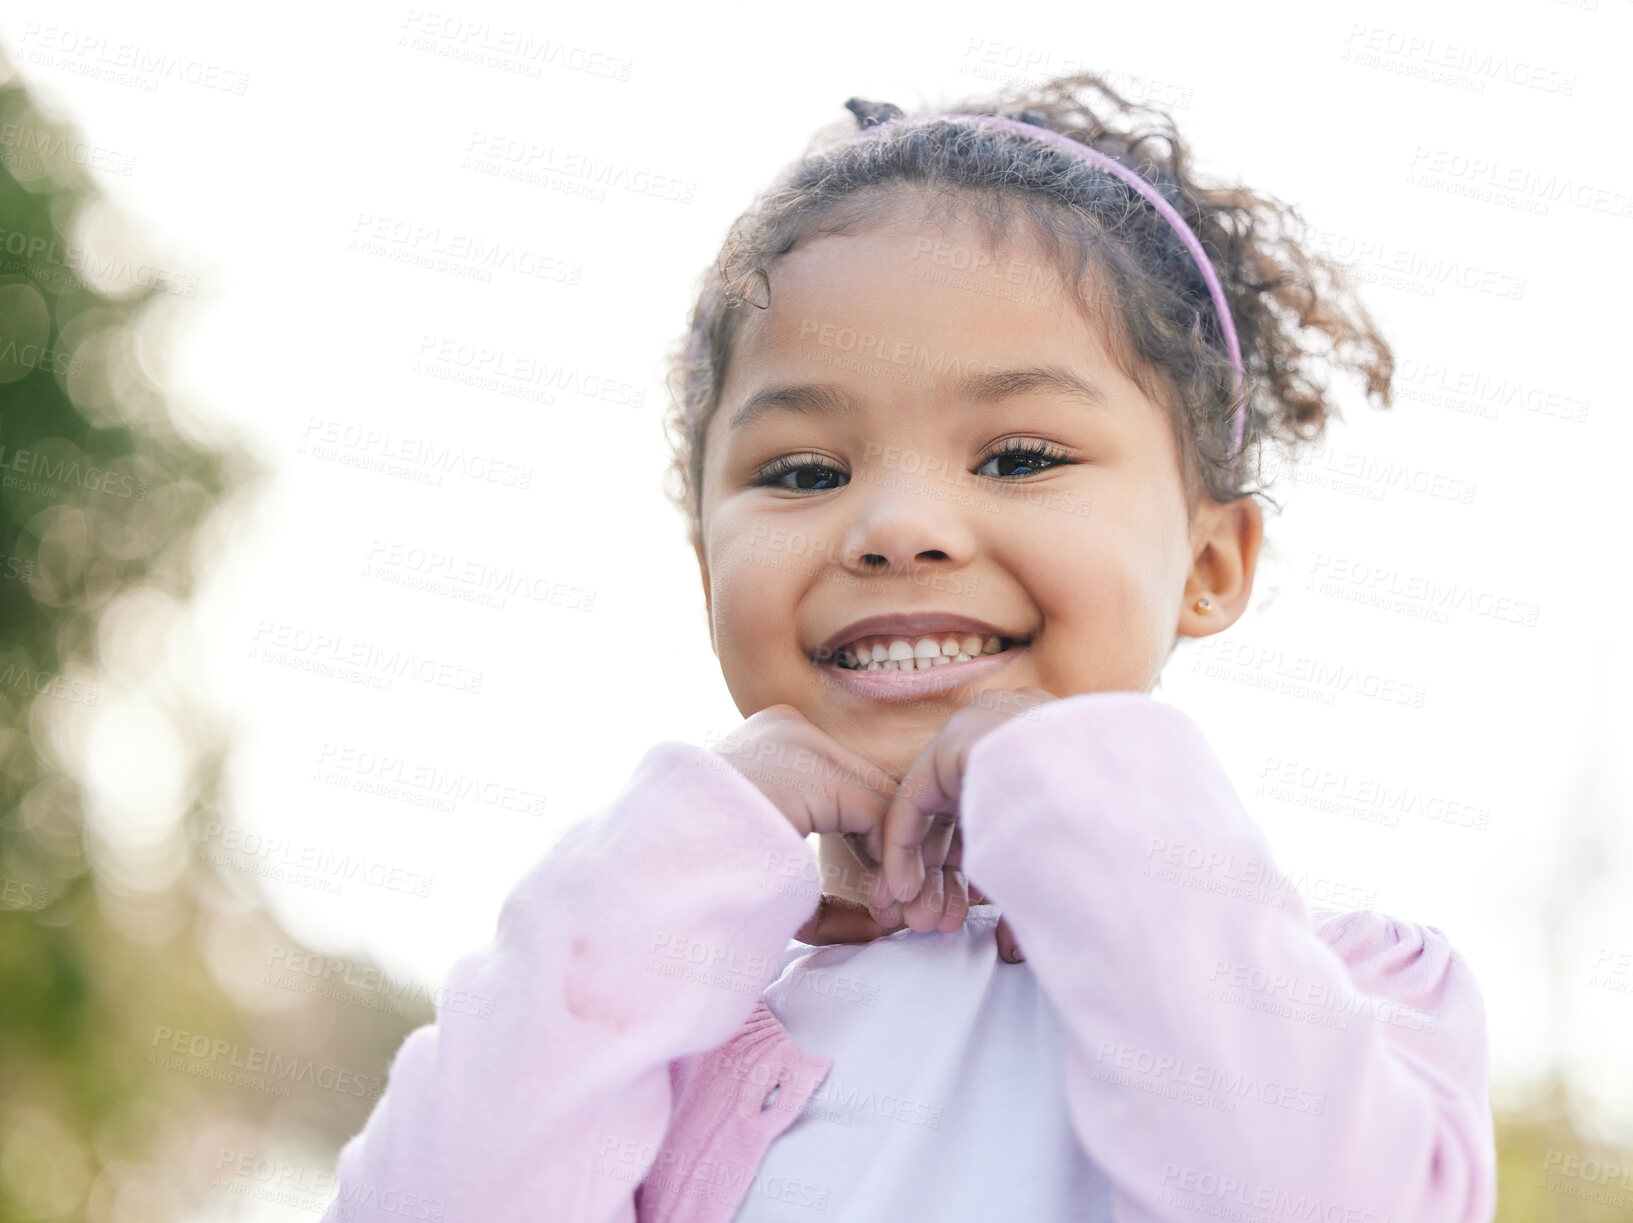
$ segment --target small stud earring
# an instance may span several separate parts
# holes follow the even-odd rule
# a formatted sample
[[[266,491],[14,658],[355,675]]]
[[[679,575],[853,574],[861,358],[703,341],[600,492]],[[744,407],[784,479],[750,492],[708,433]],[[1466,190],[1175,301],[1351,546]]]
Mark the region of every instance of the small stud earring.
[[[1211,609],[1212,605],[1209,599],[1205,597],[1202,597],[1197,599],[1194,605],[1196,611],[1200,613],[1205,613]]]

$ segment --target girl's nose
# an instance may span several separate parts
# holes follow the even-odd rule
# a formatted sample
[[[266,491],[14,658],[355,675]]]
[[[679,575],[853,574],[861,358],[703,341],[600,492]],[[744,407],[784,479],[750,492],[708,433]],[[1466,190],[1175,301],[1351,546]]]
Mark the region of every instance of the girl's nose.
[[[966,509],[933,499],[931,490],[887,489],[861,501],[852,500],[855,515],[845,529],[843,554],[846,568],[860,575],[913,574],[928,565],[950,570],[962,568],[975,556],[977,541],[975,528],[966,520]]]
[[[883,554],[875,553],[866,553],[861,556],[860,560],[863,565],[874,568],[885,567],[892,564],[891,558]],[[919,554],[915,560],[926,561],[943,560],[947,559],[947,554],[937,549],[931,549]]]
[[[913,573],[926,565],[944,568],[962,568],[975,553],[972,535],[956,524],[946,523],[934,527],[921,523],[878,523],[851,526],[843,553],[849,570],[871,576],[887,573]]]

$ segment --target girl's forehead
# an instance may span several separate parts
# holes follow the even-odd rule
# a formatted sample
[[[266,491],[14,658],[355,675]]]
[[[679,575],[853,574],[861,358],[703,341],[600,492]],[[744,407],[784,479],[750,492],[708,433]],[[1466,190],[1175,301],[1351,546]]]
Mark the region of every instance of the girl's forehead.
[[[1029,359],[1099,368],[1110,363],[1110,350],[1101,320],[1067,284],[1040,244],[1017,241],[990,243],[978,225],[959,218],[932,220],[892,217],[879,224],[808,238],[772,264],[765,275],[765,308],[747,307],[734,340],[722,389],[722,405],[773,368],[817,367],[895,379]]]
[[[818,232],[801,239],[775,265],[795,275],[840,264],[873,265],[885,259],[906,263],[920,272],[921,279],[932,281],[952,273],[979,277],[1026,272],[1032,279],[1057,283],[1062,275],[1029,225],[1015,224],[998,227],[979,223],[965,210],[930,214],[899,204],[861,218],[849,218],[838,232]]]

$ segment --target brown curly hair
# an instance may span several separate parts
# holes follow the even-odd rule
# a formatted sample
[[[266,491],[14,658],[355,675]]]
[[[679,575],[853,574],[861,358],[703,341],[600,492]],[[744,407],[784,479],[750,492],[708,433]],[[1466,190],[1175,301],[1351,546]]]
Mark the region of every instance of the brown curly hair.
[[[1034,90],[910,116],[888,103],[846,102],[857,119],[825,129],[732,226],[714,264],[703,276],[687,333],[668,360],[670,404],[663,424],[673,452],[665,491],[688,518],[693,545],[700,543],[704,433],[716,408],[744,304],[768,306],[770,266],[805,238],[855,229],[881,213],[900,189],[923,189],[951,207],[962,202],[993,244],[1018,220],[1029,223],[1086,313],[1101,320],[1118,367],[1168,412],[1180,455],[1186,497],[1193,510],[1202,488],[1218,503],[1265,493],[1263,451],[1273,443],[1284,456],[1321,439],[1328,417],[1339,415],[1325,377],[1332,368],[1361,376],[1367,396],[1389,407],[1394,358],[1339,267],[1301,246],[1304,224],[1295,207],[1241,186],[1205,186],[1192,173],[1189,152],[1166,111],[1129,101],[1093,72],[1055,78]],[[1158,189],[1198,236],[1223,286],[1238,335],[1246,376],[1239,384],[1202,274],[1171,226],[1125,182],[1062,150],[997,126],[935,117],[949,113],[1001,115],[1062,133],[1133,168]],[[1240,451],[1231,449],[1231,423],[1238,409],[1247,414]],[[1093,301],[1084,272],[1093,262]],[[877,128],[858,140],[855,128]]]

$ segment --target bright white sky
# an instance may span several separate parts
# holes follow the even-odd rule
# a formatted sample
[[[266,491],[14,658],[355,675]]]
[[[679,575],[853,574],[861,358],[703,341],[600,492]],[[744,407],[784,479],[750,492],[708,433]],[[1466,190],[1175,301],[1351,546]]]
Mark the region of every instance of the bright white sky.
[[[1373,279],[1366,297],[1402,362],[1397,406],[1374,412],[1353,395],[1317,472],[1370,456],[1475,490],[1468,504],[1395,486],[1380,501],[1313,484],[1284,485],[1252,611],[1214,651],[1266,650],[1422,687],[1421,711],[1348,692],[1326,705],[1251,686],[1252,666],[1205,676],[1182,649],[1158,693],[1198,719],[1288,869],[1376,892],[1375,908],[1445,929],[1473,964],[1487,998],[1499,1099],[1560,1057],[1627,1134],[1633,1093],[1633,996],[1589,983],[1597,958],[1633,951],[1626,739],[1628,568],[1617,552],[1627,449],[1624,351],[1633,176],[1625,156],[1633,3],[1239,5],[938,5],[832,9],[801,20],[755,4],[653,5],[640,13],[485,2],[436,13],[596,55],[601,74],[547,63],[533,77],[448,56],[466,42],[413,27],[443,54],[415,48],[410,5],[284,5],[274,14],[227,7],[19,0],[0,37],[30,85],[95,147],[100,179],[164,266],[198,281],[197,305],[172,343],[169,378],[200,435],[236,428],[277,472],[254,516],[233,526],[190,633],[171,642],[179,665],[238,737],[230,774],[231,819],[292,846],[364,854],[434,880],[429,898],[351,883],[338,895],[269,882],[276,911],[300,939],[431,979],[489,937],[503,895],[568,825],[608,802],[652,744],[722,733],[740,721],[709,648],[697,575],[680,519],[662,498],[661,361],[728,223],[850,96],[948,105],[988,86],[995,72],[1108,69],[1169,104],[1205,167],[1288,199]],[[133,843],[163,830],[173,750],[138,702],[112,693],[86,746]],[[313,423],[456,445],[533,472],[526,490],[450,473],[434,487],[299,452]],[[500,269],[487,284],[352,248],[362,217],[423,226],[582,265],[576,286]],[[418,653],[483,675],[477,695],[401,678],[382,692],[259,659],[251,647],[282,631]],[[448,814],[341,788],[314,775],[348,752],[489,778],[546,797],[542,816],[465,801]],[[514,596],[496,609],[390,584],[368,568],[395,545],[541,576],[595,596],[590,612]],[[1485,831],[1409,815],[1393,828],[1254,793],[1271,760],[1488,811]],[[567,391],[538,403],[426,375],[421,353],[448,341],[547,363],[645,392],[639,408]],[[1537,604],[1534,628],[1455,610],[1439,622],[1306,589],[1318,563]],[[493,138],[548,148],[540,167],[589,156],[693,187],[690,202],[611,187],[601,201],[566,193],[570,173],[521,182],[470,167],[471,148]],[[205,84],[136,69],[148,87],[97,78],[124,46],[210,70]],[[1622,830],[1580,876],[1566,851],[1575,828],[1597,812]],[[1538,934],[1546,905],[1568,905],[1557,946]],[[1471,284],[1524,285],[1518,301],[1435,275],[1454,266]]]

